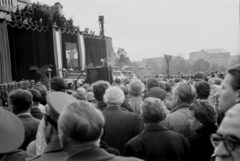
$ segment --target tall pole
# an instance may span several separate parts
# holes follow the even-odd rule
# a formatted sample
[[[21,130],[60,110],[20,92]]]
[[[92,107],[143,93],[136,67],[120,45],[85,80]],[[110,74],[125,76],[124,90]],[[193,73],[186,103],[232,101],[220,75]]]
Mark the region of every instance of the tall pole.
[[[172,55],[166,55],[164,54],[165,59],[167,64],[167,76],[169,80],[169,74],[170,76],[169,71],[169,63],[172,57]]]

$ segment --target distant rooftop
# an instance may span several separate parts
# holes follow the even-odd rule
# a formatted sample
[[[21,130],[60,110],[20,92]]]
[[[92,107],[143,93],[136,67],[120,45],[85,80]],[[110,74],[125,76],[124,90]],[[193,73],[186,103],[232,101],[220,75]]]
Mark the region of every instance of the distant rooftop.
[[[205,52],[210,53],[225,53],[229,51],[227,51],[222,48],[217,48],[215,49],[203,49]]]

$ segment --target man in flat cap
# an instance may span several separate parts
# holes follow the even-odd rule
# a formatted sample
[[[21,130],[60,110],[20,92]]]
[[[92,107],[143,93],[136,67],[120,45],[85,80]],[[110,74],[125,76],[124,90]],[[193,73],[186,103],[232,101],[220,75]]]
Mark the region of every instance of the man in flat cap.
[[[20,149],[18,149],[22,144],[24,140],[24,127],[22,123],[19,118],[10,112],[4,109],[0,108],[0,133],[1,131],[0,138],[0,160],[9,161],[22,161],[27,158],[32,158],[30,157],[34,156]]]
[[[58,118],[64,106],[66,106],[71,103],[77,101],[74,97],[68,94],[61,92],[52,92],[47,95],[47,101],[48,105],[46,109],[46,113],[44,117],[45,125],[44,130],[44,134],[47,145],[42,154],[32,159],[32,161],[38,161],[42,160],[47,161],[49,160],[54,161],[59,161],[66,160],[67,154],[62,148],[59,141],[58,137],[58,133],[57,124]]]

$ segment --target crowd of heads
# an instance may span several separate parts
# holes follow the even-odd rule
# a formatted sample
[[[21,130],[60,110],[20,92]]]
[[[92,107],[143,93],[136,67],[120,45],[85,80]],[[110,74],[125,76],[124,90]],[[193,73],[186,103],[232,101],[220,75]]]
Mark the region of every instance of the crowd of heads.
[[[159,124],[165,121],[167,117],[176,111],[180,106],[189,107],[189,124],[193,131],[198,132],[198,130],[204,127],[218,127],[218,129],[212,132],[211,139],[214,149],[212,155],[219,159],[240,160],[240,135],[239,137],[240,129],[240,109],[239,105],[240,101],[240,65],[236,65],[227,70],[226,74],[217,75],[213,73],[207,74],[203,72],[199,72],[187,77],[183,76],[173,79],[164,79],[152,77],[146,80],[135,79],[124,81],[117,79],[111,84],[106,81],[100,80],[92,84],[86,83],[78,87],[76,90],[68,89],[65,80],[60,77],[55,77],[50,80],[50,90],[40,83],[34,84],[24,89],[18,88],[13,88],[8,94],[7,107],[3,108],[9,110],[11,114],[5,115],[17,120],[12,115],[20,115],[26,113],[30,113],[33,107],[39,108],[43,116],[42,117],[45,123],[45,128],[49,126],[50,130],[45,130],[45,138],[47,143],[51,142],[53,136],[58,137],[63,148],[67,153],[71,153],[75,147],[86,147],[94,145],[99,146],[101,139],[104,134],[104,128],[107,121],[102,112],[107,107],[118,107],[127,112],[137,114],[145,127],[154,124]],[[1,94],[1,106],[5,106]],[[0,146],[0,153],[7,153],[8,151],[1,150]],[[7,92],[2,86],[0,92]],[[0,126],[6,126],[0,120]],[[137,99],[142,103],[132,102]],[[0,110],[1,115],[6,113]],[[15,144],[20,146],[20,143]]]

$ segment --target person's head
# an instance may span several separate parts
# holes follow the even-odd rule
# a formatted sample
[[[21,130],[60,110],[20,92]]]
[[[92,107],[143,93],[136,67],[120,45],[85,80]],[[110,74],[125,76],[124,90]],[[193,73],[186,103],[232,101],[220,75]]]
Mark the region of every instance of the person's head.
[[[196,96],[196,92],[194,87],[189,83],[185,83],[181,82],[177,84],[176,84],[174,88],[172,93],[173,93],[172,99],[173,105],[176,105],[180,103],[184,103],[191,104],[194,100]]]
[[[77,91],[78,92],[75,92],[71,95],[74,95],[72,96],[79,100],[82,100],[87,101],[87,99],[85,93]]]
[[[32,92],[26,91],[28,90],[17,89],[10,93],[9,100],[10,98],[10,107],[13,111],[15,114],[26,113],[24,112],[29,112],[31,107],[33,103],[33,97],[31,93]]]
[[[58,127],[57,125],[59,117],[64,107],[72,103],[78,101],[73,96],[66,93],[60,92],[52,92],[47,95],[47,101],[48,105],[46,107],[46,114],[44,115],[44,119],[45,125],[43,129],[44,136],[47,144],[53,141],[57,138],[58,138]]]
[[[157,123],[159,123],[165,119],[166,117],[166,108],[163,102],[159,99],[151,97],[148,98],[147,97],[141,105],[141,116],[143,121],[145,125]]]
[[[35,105],[39,105],[42,99],[42,96],[38,90],[32,88],[28,90],[31,92],[31,93],[33,97],[33,102]]]
[[[92,86],[94,95],[96,100],[99,101],[103,101],[103,97],[105,93],[106,89],[108,89],[110,86],[109,82],[105,81],[98,81],[92,84]]]
[[[151,97],[161,99],[159,100],[164,100],[165,99],[167,94],[165,90],[161,89],[160,87],[156,87],[156,88],[150,90],[145,96],[145,98]]]
[[[118,87],[124,92],[125,98],[129,98],[128,97],[129,92],[127,86],[126,88],[123,84]]]
[[[194,77],[194,81],[196,82],[200,81],[204,81],[204,73],[202,72],[199,72],[195,73],[193,77]]]
[[[170,83],[166,82],[164,84],[164,88],[167,93],[170,93],[171,91],[171,87]]]
[[[221,85],[222,81],[222,79],[220,78],[214,78],[213,83],[213,84],[217,85]]]
[[[122,84],[121,83],[121,80],[117,78],[116,78],[114,82],[118,85]]]
[[[114,86],[109,88],[108,88],[105,93],[104,96],[104,102],[109,105],[119,106],[124,102],[125,98],[125,96],[123,92],[119,87]]]
[[[132,96],[138,97],[141,96],[141,95],[144,90],[144,86],[142,82],[140,80],[136,79],[134,80],[132,80],[129,85],[128,87],[129,89],[129,94]]]
[[[58,76],[54,77],[53,77],[50,82],[50,85],[51,91],[56,91],[65,92],[66,88],[67,90],[67,85],[64,79],[60,77],[56,77]]]
[[[76,92],[80,92],[84,94],[86,94],[87,91],[86,90],[84,87],[79,87],[76,91]]]
[[[217,121],[217,115],[216,111],[215,111],[213,106],[209,104],[209,102],[205,100],[201,100],[197,99],[191,107],[192,118],[191,121],[191,126],[193,130],[197,130],[204,126],[208,126],[215,125]]]
[[[99,110],[94,107],[94,105],[85,101],[80,101],[72,103],[71,104],[65,107],[59,118],[58,123],[59,138],[62,146],[63,146],[64,150],[68,152],[69,153],[72,149],[72,147],[76,147],[77,146],[82,147],[88,145],[99,145],[100,139],[103,133],[103,129],[105,122],[103,114]]]
[[[239,161],[240,159],[240,114],[240,110],[239,106],[234,106],[234,107],[227,111],[225,116],[218,129],[216,134],[212,134],[211,140],[213,145],[215,148],[214,153],[216,156],[216,160],[227,161]]]
[[[147,90],[148,89],[155,87],[159,87],[160,86],[159,83],[158,79],[154,78],[149,78],[147,81],[146,88],[147,86]]]
[[[194,85],[194,86],[196,90],[197,98],[200,99],[208,99],[208,98],[210,94],[211,88],[208,82],[204,81],[197,81],[199,82],[195,82]]]
[[[221,85],[222,85],[222,89],[221,94],[219,98],[219,110],[224,113],[234,105],[240,102],[240,65],[235,65],[237,66],[234,66],[229,69],[228,68],[227,74],[223,81]]]

